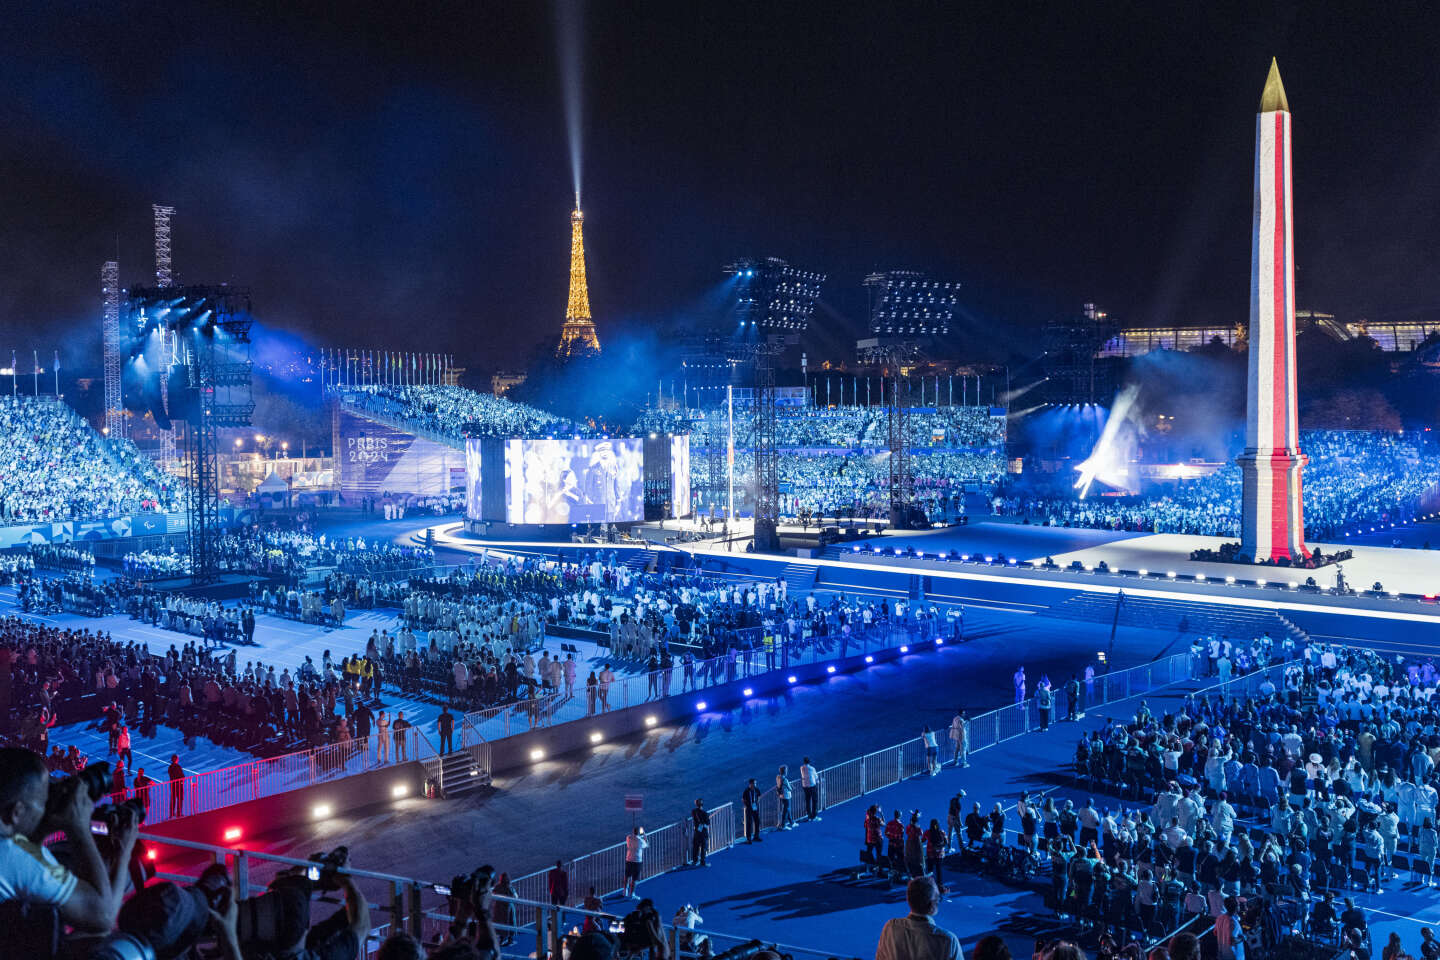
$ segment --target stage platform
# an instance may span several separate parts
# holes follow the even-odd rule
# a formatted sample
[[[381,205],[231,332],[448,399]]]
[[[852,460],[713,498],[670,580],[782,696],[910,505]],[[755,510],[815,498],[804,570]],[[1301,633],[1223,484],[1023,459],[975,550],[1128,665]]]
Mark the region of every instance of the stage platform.
[[[1195,561],[1189,559],[1191,552],[1198,549],[1216,550],[1230,539],[1172,534],[1152,534],[1074,549],[1053,557],[1063,567],[1076,560],[1092,566],[1103,560],[1113,569],[1138,570],[1163,573],[1173,570],[1182,575],[1202,574],[1208,578],[1223,580],[1227,575],[1243,579],[1265,578],[1272,583],[1303,583],[1311,576],[1321,588],[1332,588],[1335,584],[1336,564],[1315,570]],[[1343,549],[1353,550],[1355,556],[1339,565],[1351,590],[1367,591],[1378,581],[1385,590],[1433,596],[1440,592],[1440,551],[1346,544],[1309,544],[1328,554]]]

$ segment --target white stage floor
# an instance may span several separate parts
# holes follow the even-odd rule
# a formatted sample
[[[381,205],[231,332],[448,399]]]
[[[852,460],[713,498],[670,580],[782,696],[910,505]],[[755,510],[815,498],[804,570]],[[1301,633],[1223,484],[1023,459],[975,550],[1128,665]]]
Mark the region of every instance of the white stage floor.
[[[1265,578],[1274,583],[1303,582],[1312,575],[1319,586],[1329,588],[1335,585],[1336,566],[1332,565],[1316,571],[1278,567],[1255,567],[1223,563],[1190,561],[1191,552],[1200,548],[1218,549],[1226,538],[1168,534],[1154,535],[1116,541],[1056,555],[1052,558],[1064,567],[1076,560],[1093,565],[1105,560],[1112,570],[1147,570],[1152,574],[1163,574],[1172,570],[1180,574],[1204,574],[1207,578],[1224,579],[1227,575],[1243,579]],[[1354,557],[1340,565],[1349,586],[1356,590],[1368,590],[1378,581],[1388,591],[1434,595],[1440,592],[1440,551],[1348,545],[1318,544],[1326,554],[1341,549],[1353,549]],[[1043,556],[1028,559],[1043,561]]]

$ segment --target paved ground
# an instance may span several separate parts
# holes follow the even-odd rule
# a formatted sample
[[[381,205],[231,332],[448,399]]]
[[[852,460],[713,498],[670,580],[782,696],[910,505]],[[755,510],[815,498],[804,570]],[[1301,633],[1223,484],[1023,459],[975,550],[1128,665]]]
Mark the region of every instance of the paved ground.
[[[870,956],[884,920],[904,914],[903,888],[851,877],[863,839],[862,819],[869,803],[879,804],[887,820],[892,810],[921,810],[924,823],[934,816],[944,823],[949,798],[961,789],[986,812],[998,800],[1010,811],[1022,790],[1073,799],[1079,807],[1090,794],[1060,771],[1072,755],[1079,732],[1075,725],[1059,724],[1048,734],[1035,733],[976,754],[969,770],[944,769],[938,778],[918,777],[827,810],[819,823],[797,825],[793,831],[767,831],[759,845],[740,844],[714,857],[706,869],[684,869],[647,881],[639,890],[666,908],[690,901],[714,930],[742,932],[848,956]],[[1045,907],[1042,881],[1027,889],[972,872],[949,871],[945,881],[952,890],[937,919],[958,936],[967,955],[981,936],[997,931],[1006,937],[1015,956],[1025,956],[1038,936],[1075,935]],[[1390,929],[1396,929],[1412,950],[1419,943],[1419,922],[1386,914],[1416,916],[1433,923],[1440,915],[1440,893],[1392,885],[1387,895],[1356,896],[1363,909],[1386,911],[1375,917],[1375,943],[1383,945]],[[1107,717],[1133,714],[1134,700],[1097,711],[1079,724],[1089,730]],[[1145,697],[1154,712],[1172,709],[1184,691],[1197,686],[1186,683],[1167,695]],[[1117,798],[1097,795],[1097,809],[1123,806]]]
[[[1012,701],[1011,674],[1022,657],[1032,679],[1044,672],[1059,678],[1083,666],[1108,637],[1108,625],[1057,622],[1008,611],[976,611],[970,621],[973,640],[789,690],[785,695],[686,726],[661,729],[541,763],[518,775],[499,779],[491,796],[431,802],[405,801],[327,821],[301,833],[278,837],[246,830],[253,849],[307,854],[343,842],[351,847],[356,862],[438,880],[488,861],[518,877],[560,857],[573,857],[619,841],[632,822],[622,807],[625,794],[644,795],[644,821],[655,827],[681,819],[698,795],[714,806],[737,799],[749,775],[769,783],[780,763],[796,766],[808,754],[820,768],[918,736],[922,724],[943,728],[959,705],[974,713]],[[1130,630],[1116,649],[1116,669],[1150,660],[1173,639],[1151,631]]]

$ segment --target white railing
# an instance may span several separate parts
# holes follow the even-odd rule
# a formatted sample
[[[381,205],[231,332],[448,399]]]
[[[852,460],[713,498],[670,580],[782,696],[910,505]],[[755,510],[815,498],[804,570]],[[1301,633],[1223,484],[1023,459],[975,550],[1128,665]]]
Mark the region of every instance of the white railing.
[[[448,877],[443,884],[348,866],[341,871],[353,877],[372,910],[371,930],[364,942],[363,955],[370,958],[392,932],[406,931],[428,944],[439,944],[448,934],[451,921],[449,898],[437,888],[448,889],[451,881]],[[140,837],[154,853],[160,879],[191,884],[211,862],[227,865],[236,898],[247,899],[260,895],[282,870],[310,866],[310,861],[147,834]],[[590,917],[604,929],[621,916],[563,905],[552,905],[545,886],[528,883],[523,891],[516,883],[513,896],[491,896],[490,903],[510,906],[509,916],[495,925],[498,933],[515,938],[499,952],[504,959],[560,955],[557,947],[562,936],[576,930]],[[685,931],[662,921],[661,930],[673,957],[687,959],[698,955],[686,946]],[[703,928],[694,931],[709,940],[715,954],[753,939]],[[800,960],[819,960],[835,956],[831,953],[764,940]],[[577,879],[572,873],[571,890],[577,889]],[[312,908],[318,915],[324,909],[317,904]]]
[[[153,824],[283,793],[409,761],[420,761],[426,768],[428,777],[438,780],[440,756],[425,735],[415,727],[409,727],[398,741],[392,732],[371,734],[367,738],[323,745],[314,748],[167,781],[158,781],[145,788],[128,790],[126,795],[146,801],[148,823]],[[115,799],[126,799],[115,793]]]
[[[819,770],[819,809],[826,809],[927,772],[923,742],[919,737]],[[1187,654],[1179,654],[1155,662],[1096,677],[1082,685],[1075,712],[1081,712],[1196,678],[1193,669],[1199,664]],[[986,749],[1042,727],[1040,713],[1033,698],[970,718],[970,752]],[[587,891],[592,885],[602,898],[623,890],[625,853],[623,842],[565,862],[572,891]],[[646,832],[648,846],[642,866],[642,881],[690,864],[692,836],[689,818]],[[708,810],[711,819],[706,855],[722,851],[744,838],[743,810],[733,802]],[[517,896],[545,900],[547,869],[513,880]],[[758,823],[765,829],[775,826],[780,808],[774,788],[761,795]],[[1069,713],[1068,698],[1057,689],[1051,719],[1057,721]],[[803,795],[798,780],[792,783],[792,816],[798,817],[803,809]],[[1225,693],[1258,686],[1258,673],[1231,682]]]
[[[598,716],[613,711],[682,694],[696,693],[725,684],[806,665],[847,659],[935,639],[925,624],[914,622],[880,624],[848,634],[833,634],[800,642],[786,642],[778,636],[767,643],[761,627],[738,631],[744,640],[753,642],[752,648],[685,665],[677,661],[673,667],[635,676],[623,677],[596,686],[593,700],[581,679],[570,692],[561,690],[531,699],[466,713],[460,724],[462,746],[470,746],[534,730]]]

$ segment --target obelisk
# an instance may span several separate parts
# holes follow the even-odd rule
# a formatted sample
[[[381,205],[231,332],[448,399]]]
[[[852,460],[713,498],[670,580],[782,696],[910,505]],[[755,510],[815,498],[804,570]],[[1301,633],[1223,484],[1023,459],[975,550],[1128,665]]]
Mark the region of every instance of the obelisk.
[[[1309,555],[1304,543],[1300,473],[1307,460],[1299,450],[1297,417],[1291,168],[1291,116],[1277,65],[1273,58],[1256,121],[1246,443],[1244,453],[1236,460],[1242,469],[1243,487],[1242,553],[1258,562],[1285,559],[1295,562]]]

